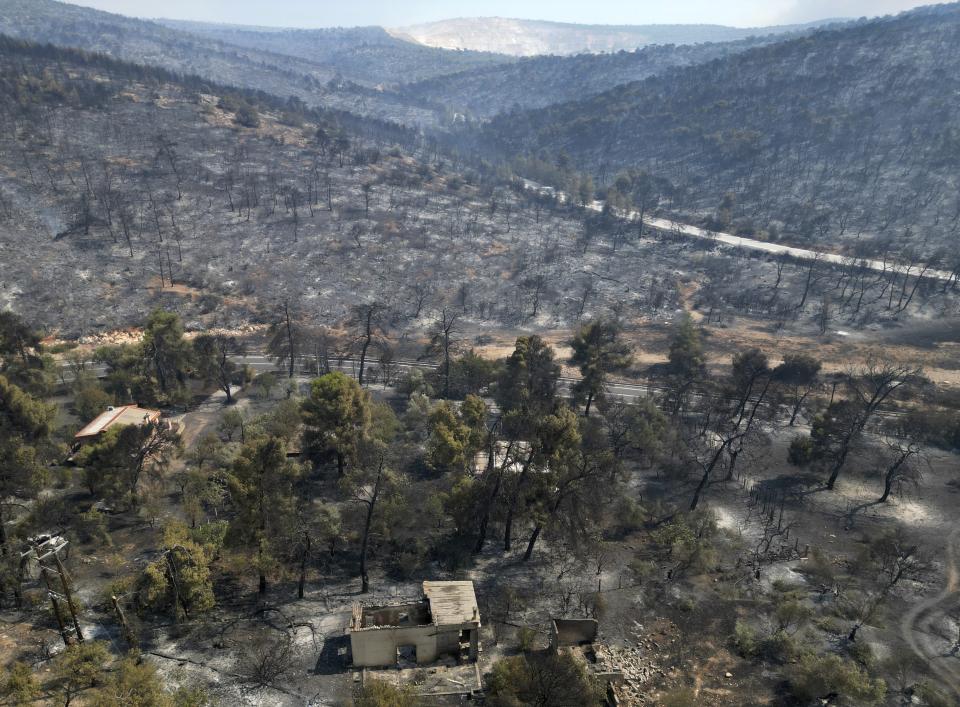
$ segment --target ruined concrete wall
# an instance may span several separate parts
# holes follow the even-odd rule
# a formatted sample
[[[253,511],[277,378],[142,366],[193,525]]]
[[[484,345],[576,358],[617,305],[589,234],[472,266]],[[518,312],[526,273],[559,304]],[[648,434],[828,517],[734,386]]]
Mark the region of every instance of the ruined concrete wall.
[[[436,660],[438,654],[436,628],[429,626],[397,627],[386,627],[350,632],[353,665],[364,667],[392,666],[396,663],[397,651],[398,647],[412,645],[416,647],[416,658],[418,663],[427,663]]]
[[[595,640],[598,632],[598,622],[593,619],[553,619],[551,627],[551,646],[555,650],[562,646],[573,646],[585,643],[590,643]]]

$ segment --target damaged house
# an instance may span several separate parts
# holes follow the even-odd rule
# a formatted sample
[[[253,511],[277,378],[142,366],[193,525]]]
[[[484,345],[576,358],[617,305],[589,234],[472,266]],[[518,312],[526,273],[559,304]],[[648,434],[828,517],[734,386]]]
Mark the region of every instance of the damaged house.
[[[353,665],[360,667],[392,666],[401,660],[409,660],[421,664],[431,663],[445,654],[476,661],[480,652],[479,633],[481,627],[478,606],[473,585],[471,581],[423,581],[423,597],[420,601],[406,604],[376,607],[365,607],[355,603],[349,631]]]
[[[128,425],[135,425],[144,426],[150,424],[157,424],[161,418],[161,412],[159,411],[142,408],[135,405],[125,405],[117,407],[109,407],[75,434],[75,443],[79,445],[95,441],[105,432],[114,427]]]

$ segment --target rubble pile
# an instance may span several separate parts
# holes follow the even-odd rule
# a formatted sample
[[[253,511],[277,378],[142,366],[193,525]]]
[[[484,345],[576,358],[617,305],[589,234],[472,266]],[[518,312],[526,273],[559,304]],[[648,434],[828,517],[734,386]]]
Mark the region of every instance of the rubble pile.
[[[651,703],[643,691],[647,682],[656,677],[661,677],[665,674],[653,661],[649,654],[636,645],[621,648],[603,645],[595,645],[596,659],[595,671],[599,673],[621,672],[623,676],[622,682],[612,684],[619,704],[626,705],[642,705]]]

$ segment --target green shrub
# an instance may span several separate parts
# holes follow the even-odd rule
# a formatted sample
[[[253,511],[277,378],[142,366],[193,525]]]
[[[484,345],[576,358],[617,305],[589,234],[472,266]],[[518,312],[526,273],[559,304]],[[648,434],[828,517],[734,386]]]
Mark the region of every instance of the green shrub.
[[[809,435],[797,435],[791,441],[788,452],[788,462],[793,465],[801,467],[809,464],[814,459],[814,446],[813,441]]]
[[[651,532],[650,538],[663,559],[674,563],[673,572],[675,578],[690,570],[698,574],[716,566],[717,550],[713,541],[717,533],[717,526],[714,517],[708,512],[699,511],[678,516]]]
[[[112,545],[112,540],[109,534],[108,527],[107,518],[105,514],[94,508],[91,508],[86,511],[77,515],[75,524],[75,528],[79,538],[83,542],[88,542],[93,543],[99,546],[108,546]]]
[[[44,351],[49,354],[54,355],[62,354],[77,348],[78,344],[75,342],[60,342],[48,347],[44,346]]]
[[[486,703],[492,707],[517,707],[521,705],[580,705],[587,707],[600,704],[602,692],[598,683],[588,674],[584,663],[568,653],[543,653],[517,656],[499,660],[493,666],[488,683],[490,696]]]
[[[520,650],[525,653],[530,653],[533,649],[537,633],[533,628],[525,626],[519,629],[517,635],[518,645]]]
[[[393,574],[402,579],[408,579],[414,576],[423,569],[428,559],[430,547],[422,538],[415,538],[404,543],[396,552],[392,559],[391,568]],[[444,550],[449,549],[445,546]]]
[[[886,684],[881,680],[872,678],[862,669],[854,663],[834,654],[820,655],[808,653],[801,656],[797,664],[788,673],[790,690],[795,697],[805,703],[821,699],[827,695],[835,693],[849,704],[874,704],[882,700],[886,692]]]
[[[415,707],[418,703],[416,696],[412,687],[408,685],[396,686],[381,680],[369,680],[362,688],[360,696],[355,702],[356,707]]]
[[[642,582],[656,576],[659,570],[658,565],[651,561],[635,558],[629,562],[629,568],[639,581]]]
[[[101,707],[133,707],[139,705],[157,707],[167,707],[172,704],[169,695],[165,690],[163,682],[157,673],[156,667],[149,662],[140,660],[135,653],[113,664],[111,671],[105,675],[102,686],[91,697],[91,704]]]
[[[929,707],[949,707],[954,704],[951,698],[924,680],[916,685],[914,693],[918,697]]]
[[[189,536],[195,542],[203,546],[212,557],[217,557],[224,544],[225,537],[229,527],[229,522],[224,520],[219,520],[207,523],[194,528],[189,528]]]
[[[849,651],[852,658],[866,668],[871,669],[876,665],[876,658],[872,649],[868,643],[861,641],[850,644]]]
[[[104,391],[97,381],[86,381],[76,389],[73,405],[77,415],[82,422],[88,422],[104,412],[114,402],[113,396]]]
[[[749,659],[757,659],[784,664],[795,660],[803,651],[799,640],[782,629],[775,630],[769,637],[761,638],[753,628],[745,622],[738,620],[735,625],[732,641],[735,648],[742,657]]]
[[[621,537],[626,535],[643,527],[648,519],[648,516],[644,508],[635,500],[627,496],[621,496],[616,503],[614,514],[614,526],[611,531],[617,536]]]
[[[25,704],[33,700],[39,693],[39,687],[30,666],[21,662],[14,662],[5,677],[2,685],[4,694],[11,698],[14,704]]]
[[[761,647],[761,653],[764,658],[771,661],[782,664],[788,663],[796,659],[801,652],[800,643],[795,637],[783,630],[777,630],[768,638],[763,641]]]
[[[258,111],[251,105],[246,104],[238,107],[235,114],[235,122],[244,127],[253,128],[259,127],[260,123],[260,119]]]
[[[64,701],[69,704],[73,696],[101,683],[104,676],[103,668],[110,661],[110,655],[107,644],[102,641],[87,641],[81,644],[76,644],[69,647],[58,656],[55,665],[55,675],[64,696]]]
[[[253,379],[253,383],[255,390],[255,394],[259,400],[268,400],[271,396],[272,392],[276,387],[278,383],[278,378],[276,374],[268,371],[258,375]]]
[[[425,377],[422,371],[418,369],[411,369],[407,375],[402,377],[397,381],[396,386],[397,393],[402,397],[409,399],[418,392],[430,398],[434,393],[433,389]]]
[[[816,624],[818,628],[827,633],[838,635],[846,635],[849,629],[846,624],[845,624],[835,617],[831,616],[826,616],[817,620]]]
[[[774,617],[778,625],[778,629],[790,633],[795,632],[807,624],[813,613],[811,608],[805,603],[791,598],[786,599],[778,602],[774,611]]]
[[[758,652],[758,641],[756,633],[752,627],[742,621],[738,620],[735,625],[733,639],[733,644],[739,654],[745,658],[751,659],[756,657]]]
[[[207,692],[203,687],[197,686],[181,686],[174,691],[173,700],[175,707],[207,707],[214,704]]]
[[[925,442],[946,450],[960,450],[960,413],[953,411],[929,409],[917,409],[909,412],[903,423],[905,428],[917,431]]]

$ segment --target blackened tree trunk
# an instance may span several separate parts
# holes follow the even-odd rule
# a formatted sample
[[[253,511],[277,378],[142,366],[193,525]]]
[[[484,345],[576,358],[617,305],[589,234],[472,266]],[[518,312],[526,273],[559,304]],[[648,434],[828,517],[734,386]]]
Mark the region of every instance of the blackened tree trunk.
[[[496,471],[494,486],[484,508],[478,528],[478,535],[476,543],[473,550],[474,554],[478,554],[482,551],[486,538],[490,515],[498,497],[505,468],[510,462],[513,445],[512,441],[508,446],[503,464]],[[489,454],[488,471],[495,469],[495,451],[492,441],[492,433],[488,440]]]
[[[288,363],[288,376],[291,380],[295,374],[295,366],[296,352],[294,338],[293,328],[289,311],[288,303],[284,300],[284,313],[286,333],[288,341],[289,358]]]
[[[361,593],[369,593],[369,579],[367,567],[367,557],[371,524],[377,501],[381,491],[383,479],[384,467],[384,462],[382,459],[379,464],[377,475],[371,492],[369,498],[364,501],[367,507],[361,546],[359,571],[361,580]]]
[[[516,490],[514,495],[510,502],[505,523],[504,540],[504,551],[509,552],[512,545],[512,529],[517,501],[520,496],[526,480],[529,468],[533,459],[533,452],[532,450],[518,478]]]
[[[305,531],[303,534],[304,538],[304,547],[301,557],[299,581],[298,582],[298,598],[303,598],[306,578],[307,567],[311,546],[311,538],[309,532]]]
[[[727,447],[726,441],[717,449],[707,466],[705,468],[700,481],[695,490],[689,509],[691,511],[696,510],[703,492],[707,485],[714,469],[721,458],[723,453]]]
[[[878,500],[878,503],[885,503],[888,499],[893,487],[894,481],[898,478],[899,473],[909,457],[915,452],[911,449],[902,449],[897,459],[888,469],[884,477],[884,490],[881,496]]]
[[[532,555],[534,548],[543,528],[542,523],[537,523],[528,541],[527,547],[523,557],[523,562],[529,561]]]

